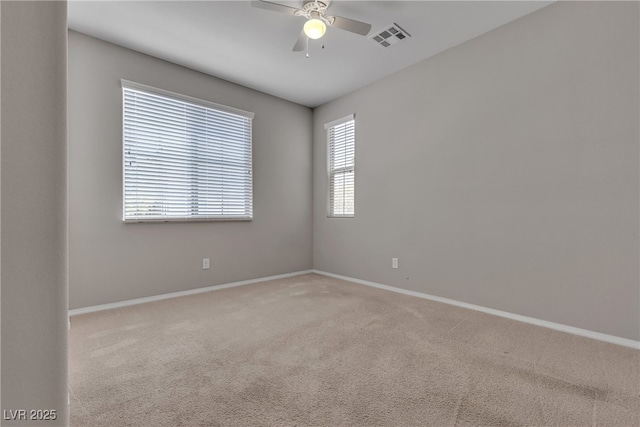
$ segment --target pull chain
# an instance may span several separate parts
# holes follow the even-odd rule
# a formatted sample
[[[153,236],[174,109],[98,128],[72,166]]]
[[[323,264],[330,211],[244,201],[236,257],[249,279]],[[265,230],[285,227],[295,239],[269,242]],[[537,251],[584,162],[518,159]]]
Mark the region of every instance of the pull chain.
[[[306,41],[306,58],[309,58],[310,57],[309,52],[309,39],[307,36]]]

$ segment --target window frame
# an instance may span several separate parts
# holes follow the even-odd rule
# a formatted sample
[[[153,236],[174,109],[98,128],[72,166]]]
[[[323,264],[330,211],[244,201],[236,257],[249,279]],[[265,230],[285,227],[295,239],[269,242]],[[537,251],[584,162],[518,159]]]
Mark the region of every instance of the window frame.
[[[356,132],[355,113],[353,113],[325,124],[324,127],[326,134],[327,176],[327,218],[355,218],[355,193],[356,177],[355,179],[356,169],[355,149],[356,141]],[[353,165],[332,170],[331,159],[331,147],[330,132],[331,128],[353,121],[353,154]],[[332,176],[336,174],[348,172],[353,171],[353,213],[349,214],[334,214],[332,211],[331,188]]]
[[[253,172],[253,121],[255,114],[251,112],[178,93],[122,79],[121,83],[122,103],[122,152],[121,156],[122,174],[122,213],[121,218],[124,223],[192,222],[242,221],[253,221],[253,204],[254,199],[253,194],[254,183]],[[125,120],[125,89],[143,92],[171,99],[204,108],[216,110],[218,112],[231,114],[244,117],[250,121],[249,129],[250,129],[248,142],[249,150],[249,157],[248,161],[250,180],[248,191],[250,202],[249,215],[190,217],[186,216],[145,218],[141,217],[127,217],[126,210],[126,169],[125,165],[126,159]],[[191,205],[194,200],[190,200]]]

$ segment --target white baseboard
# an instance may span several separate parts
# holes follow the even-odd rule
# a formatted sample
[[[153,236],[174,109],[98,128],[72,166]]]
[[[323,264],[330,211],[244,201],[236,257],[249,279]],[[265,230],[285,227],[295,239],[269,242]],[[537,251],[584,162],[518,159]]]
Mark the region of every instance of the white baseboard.
[[[163,294],[154,296],[140,298],[112,303],[98,305],[76,309],[69,310],[69,316],[95,312],[145,303],[201,293],[223,289],[241,286],[265,281],[312,273],[314,270],[305,270],[296,272],[264,277],[242,281],[235,282],[188,290]]]
[[[448,304],[482,312],[530,324],[598,340],[631,348],[640,350],[640,341],[633,340],[606,334],[565,325],[503,311],[476,305],[414,291],[390,286],[368,281],[326,272],[314,269],[311,272],[348,281],[385,290]]]
[[[364,280],[312,269],[307,270],[259,278],[200,288],[117,302],[69,310],[69,316],[95,312],[173,298],[234,287],[310,273],[315,273],[389,291],[461,307],[547,328],[623,346],[640,350],[640,341],[633,340],[547,321],[539,319],[476,305],[405,289],[395,287]]]

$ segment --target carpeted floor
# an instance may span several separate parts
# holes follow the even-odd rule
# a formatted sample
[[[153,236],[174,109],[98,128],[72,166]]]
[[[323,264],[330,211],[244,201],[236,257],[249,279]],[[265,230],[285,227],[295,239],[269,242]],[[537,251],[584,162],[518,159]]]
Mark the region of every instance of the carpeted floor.
[[[630,349],[426,300],[312,274],[72,317],[69,343],[71,426],[242,426],[246,425],[289,426],[468,426],[472,425],[495,426],[640,426],[640,351]]]

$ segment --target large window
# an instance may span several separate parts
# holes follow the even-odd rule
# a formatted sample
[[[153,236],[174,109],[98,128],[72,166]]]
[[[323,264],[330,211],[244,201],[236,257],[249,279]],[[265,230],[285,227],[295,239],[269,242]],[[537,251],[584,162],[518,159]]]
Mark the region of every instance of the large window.
[[[218,219],[247,220],[252,218],[252,123],[254,114],[123,80],[123,220],[136,222],[147,221],[214,220]]]
[[[355,193],[355,115],[350,115],[341,119],[326,124],[328,148],[329,207],[328,212],[329,217],[353,217],[355,209],[354,197]]]

